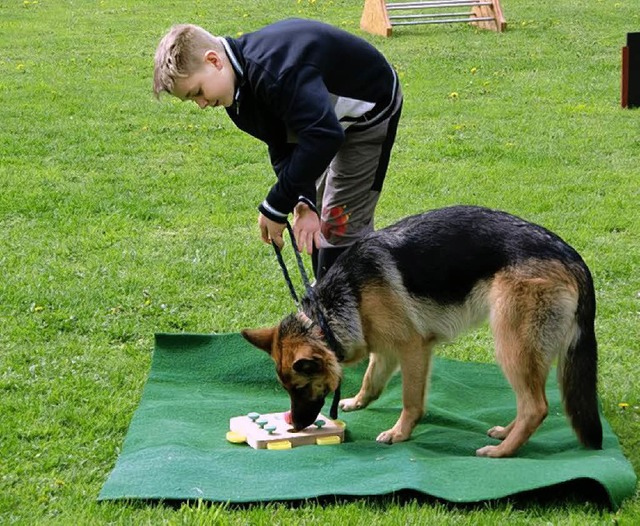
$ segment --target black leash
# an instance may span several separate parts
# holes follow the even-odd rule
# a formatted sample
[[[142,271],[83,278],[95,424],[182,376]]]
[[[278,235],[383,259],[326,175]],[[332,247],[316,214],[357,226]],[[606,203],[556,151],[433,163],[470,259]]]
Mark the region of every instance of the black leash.
[[[286,225],[295,255],[297,264],[306,293],[309,299],[315,306],[315,310],[318,318],[317,323],[324,335],[328,345],[340,363],[344,357],[341,349],[328,323],[320,305],[316,297],[315,292],[310,284],[294,235],[291,224],[287,221]],[[301,302],[296,292],[280,250],[275,243],[272,243],[275,253],[291,295],[296,305],[298,311],[302,313],[302,307]],[[338,406],[341,396],[341,387],[340,383],[335,391],[330,411],[330,416],[333,420],[337,419],[338,413]]]

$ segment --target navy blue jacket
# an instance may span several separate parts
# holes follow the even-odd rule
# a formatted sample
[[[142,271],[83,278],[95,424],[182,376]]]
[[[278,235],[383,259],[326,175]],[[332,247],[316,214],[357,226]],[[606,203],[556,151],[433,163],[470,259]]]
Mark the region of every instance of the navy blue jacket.
[[[391,113],[398,80],[394,70],[380,52],[368,42],[345,31],[317,21],[292,19],[275,23],[255,32],[235,38],[226,37],[223,42],[238,79],[234,104],[225,110],[238,128],[267,143],[272,165],[278,179],[259,208],[264,215],[277,222],[285,222],[288,214],[301,199],[315,207],[315,182],[326,169],[343,142],[348,127],[349,133],[371,126]]]

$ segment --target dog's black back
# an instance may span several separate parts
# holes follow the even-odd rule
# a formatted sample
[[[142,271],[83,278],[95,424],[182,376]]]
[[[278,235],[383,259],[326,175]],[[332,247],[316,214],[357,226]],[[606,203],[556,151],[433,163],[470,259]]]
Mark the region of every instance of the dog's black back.
[[[435,210],[408,217],[390,226],[372,233],[357,242],[339,258],[340,263],[333,267],[317,287],[318,296],[329,296],[321,303],[338,306],[343,301],[336,296],[347,283],[354,293],[367,282],[383,280],[391,267],[396,267],[401,274],[404,286],[413,295],[429,298],[443,304],[461,303],[479,281],[495,275],[501,269],[522,264],[527,260],[555,260],[570,266],[584,287],[582,308],[596,309],[591,276],[588,268],[579,254],[556,234],[542,227],[505,212],[476,206],[459,205]],[[340,286],[331,283],[336,280],[340,281]]]

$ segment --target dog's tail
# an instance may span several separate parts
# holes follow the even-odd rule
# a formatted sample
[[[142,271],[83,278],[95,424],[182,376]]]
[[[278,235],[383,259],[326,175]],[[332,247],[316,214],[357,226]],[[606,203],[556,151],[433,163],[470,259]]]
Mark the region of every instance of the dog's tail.
[[[566,352],[560,357],[558,374],[564,401],[565,410],[576,433],[581,443],[587,447],[595,449],[602,449],[603,432],[598,409],[597,390],[597,344],[594,327],[596,303],[593,283],[591,275],[586,265],[582,264],[574,268],[573,274],[577,278],[579,289],[579,295],[575,321],[577,326],[575,334]]]

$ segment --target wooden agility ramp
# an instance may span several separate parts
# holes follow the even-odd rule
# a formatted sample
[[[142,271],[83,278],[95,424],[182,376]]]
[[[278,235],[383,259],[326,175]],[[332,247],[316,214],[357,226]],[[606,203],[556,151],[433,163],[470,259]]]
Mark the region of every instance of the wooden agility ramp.
[[[360,24],[361,29],[370,33],[387,37],[391,36],[393,26],[410,25],[454,23],[469,23],[481,28],[501,32],[506,29],[506,21],[503,16],[499,0],[428,0],[408,2],[387,3],[383,0],[365,0],[365,3]],[[461,11],[461,8],[471,7],[470,11]]]

